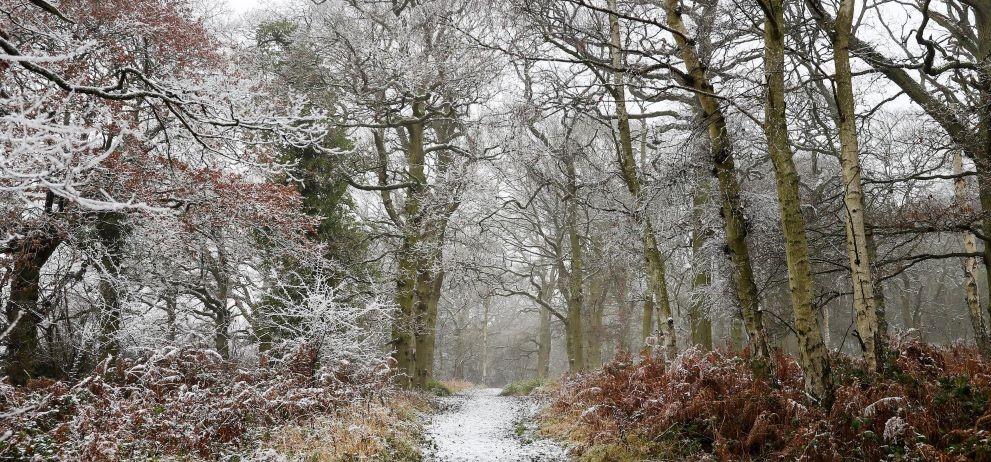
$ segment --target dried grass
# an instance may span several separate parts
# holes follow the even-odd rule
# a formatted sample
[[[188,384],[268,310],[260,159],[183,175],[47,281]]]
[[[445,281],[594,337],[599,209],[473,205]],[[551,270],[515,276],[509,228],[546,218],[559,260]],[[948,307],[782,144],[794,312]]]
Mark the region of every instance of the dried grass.
[[[420,460],[419,448],[423,437],[419,416],[432,408],[422,394],[396,391],[381,401],[372,401],[346,407],[326,416],[315,418],[303,423],[294,423],[273,431],[263,444],[263,449],[260,453],[270,452],[296,460],[303,460],[315,462],[366,461],[385,461],[400,462]]]

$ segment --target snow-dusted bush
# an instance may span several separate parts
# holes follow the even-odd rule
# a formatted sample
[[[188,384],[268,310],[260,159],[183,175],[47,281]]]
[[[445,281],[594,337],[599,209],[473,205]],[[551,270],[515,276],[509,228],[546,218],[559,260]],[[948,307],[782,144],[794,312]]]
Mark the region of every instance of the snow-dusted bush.
[[[104,362],[96,371],[76,383],[36,381],[27,387],[17,388],[0,382],[0,459],[115,460],[139,459],[143,457],[171,455],[211,458],[246,450],[264,431],[283,423],[331,413],[337,408],[366,400],[380,399],[379,394],[387,391],[388,370],[383,363],[366,362],[359,364],[343,360],[323,361],[318,349],[313,344],[299,343],[294,345],[283,344],[277,354],[265,355],[261,366],[247,367],[222,359],[215,351],[172,347],[149,351],[140,358]]]

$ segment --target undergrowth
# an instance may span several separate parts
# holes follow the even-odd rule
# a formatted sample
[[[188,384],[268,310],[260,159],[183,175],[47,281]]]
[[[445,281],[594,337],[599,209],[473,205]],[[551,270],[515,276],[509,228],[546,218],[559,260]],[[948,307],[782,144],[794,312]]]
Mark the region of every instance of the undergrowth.
[[[331,414],[314,418],[302,423],[296,422],[276,430],[266,437],[260,449],[249,460],[263,460],[269,455],[283,456],[270,458],[276,460],[304,460],[310,462],[374,461],[389,462],[418,462],[422,460],[420,449],[424,439],[421,415],[432,410],[431,405],[424,395],[418,393],[394,391],[387,400],[374,400],[350,405]]]
[[[537,378],[526,379],[515,381],[505,386],[500,394],[503,396],[523,396],[530,395],[535,390],[544,385],[544,380]]]
[[[431,379],[427,381],[425,387],[425,391],[439,397],[451,396],[455,392],[443,382],[435,379]]]
[[[398,392],[388,385],[388,368],[360,366],[343,360],[321,365],[316,348],[299,345],[274,358],[267,357],[261,366],[247,367],[223,360],[215,351],[172,347],[150,352],[141,358],[104,362],[96,371],[74,383],[34,380],[25,387],[14,387],[0,381],[0,460],[71,460],[102,461],[164,459],[205,460],[229,459],[256,451],[264,441],[305,440],[302,436],[292,437],[288,425],[309,422],[331,428],[341,421],[355,424],[329,433],[348,436],[358,452],[369,448],[362,434],[387,434],[412,419],[399,418],[403,410],[385,403],[395,401]],[[370,416],[368,429],[357,425]],[[352,443],[341,439],[340,452]],[[391,447],[388,441],[375,447]]]
[[[468,389],[475,388],[477,385],[467,381],[459,379],[440,380],[434,379],[427,380],[425,387],[425,391],[436,396],[441,397],[450,396],[454,394]]]
[[[802,372],[792,358],[777,354],[774,381],[754,376],[745,356],[689,350],[667,366],[661,359],[646,357],[634,362],[630,356],[619,358],[597,370],[566,379],[552,394],[552,403],[542,418],[545,433],[572,441],[581,460],[596,461],[717,459],[722,460],[991,460],[991,413],[988,406],[991,393],[991,367],[972,349],[959,346],[941,348],[918,343],[907,343],[894,347],[889,370],[879,376],[865,375],[861,363],[838,355],[833,360],[837,388],[835,404],[828,410],[816,405],[802,391]]]

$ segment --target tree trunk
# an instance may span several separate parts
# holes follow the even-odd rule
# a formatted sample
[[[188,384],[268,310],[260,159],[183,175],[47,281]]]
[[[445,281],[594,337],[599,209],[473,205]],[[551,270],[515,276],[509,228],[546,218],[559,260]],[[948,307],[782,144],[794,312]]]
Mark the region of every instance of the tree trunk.
[[[632,307],[629,301],[629,276],[625,269],[619,271],[616,280],[616,287],[613,293],[617,309],[616,350],[617,354],[630,349],[630,325],[632,317]]]
[[[651,292],[657,297],[657,318],[658,330],[661,337],[660,346],[665,356],[669,361],[677,355],[677,342],[674,319],[667,287],[665,266],[663,258],[657,246],[652,225],[649,219],[645,223],[644,231],[646,243],[644,247],[647,259],[648,280],[652,288]]]
[[[438,305],[444,278],[444,272],[440,271],[435,274],[424,270],[423,276],[418,282],[416,310],[417,326],[415,341],[415,385],[425,387],[428,381],[433,378],[433,371],[436,341]]]
[[[164,296],[166,317],[166,339],[170,344],[174,344],[177,339],[177,333],[178,329],[177,322],[177,300],[178,294],[176,290],[170,287],[166,291]]]
[[[25,385],[28,379],[33,377],[39,357],[38,325],[44,316],[44,307],[39,305],[41,271],[62,240],[39,233],[39,235],[25,237],[18,244],[10,280],[10,296],[5,310],[8,324],[7,330],[5,372],[12,385]]]
[[[486,295],[483,301],[483,317],[481,345],[481,368],[482,384],[488,384],[488,341],[489,323],[490,305],[491,303],[490,296]]]
[[[99,287],[102,305],[100,316],[99,359],[102,360],[110,356],[116,357],[120,355],[120,343],[119,336],[122,320],[122,309],[117,285],[120,273],[120,266],[125,235],[126,231],[123,223],[124,215],[120,212],[107,212],[99,214],[97,224],[97,234],[102,247],[102,252],[100,260],[101,277]]]
[[[568,303],[567,330],[566,341],[568,345],[569,361],[569,369],[573,372],[583,371],[586,367],[584,351],[584,331],[582,319],[584,302],[583,285],[583,252],[578,223],[578,195],[577,172],[575,164],[576,153],[569,152],[565,154],[565,172],[567,179],[565,226],[569,244],[570,254],[570,266],[567,272],[567,285],[566,298]]]
[[[827,352],[830,351],[831,339],[831,309],[828,303],[822,306],[822,322],[823,342]]]
[[[616,107],[617,124],[620,137],[619,163],[623,178],[635,202],[636,213],[643,230],[645,263],[648,284],[658,304],[658,313],[663,323],[660,333],[662,337],[662,347],[666,357],[672,359],[677,352],[677,342],[673,316],[667,288],[665,263],[657,244],[652,223],[647,215],[646,206],[642,194],[642,189],[632,146],[632,135],[626,103],[625,86],[623,72],[622,42],[620,35],[618,14],[610,14],[609,18],[611,41],[610,53],[613,70],[613,80],[612,91]],[[609,0],[609,9],[617,11],[617,0]]]
[[[878,323],[878,333],[880,339],[885,340],[889,338],[888,329],[888,321],[886,311],[886,304],[884,286],[882,279],[883,275],[879,271],[876,265],[878,261],[877,254],[877,244],[873,232],[871,232],[869,223],[864,223],[868,230],[866,235],[868,254],[873,265],[872,270],[874,285],[874,294],[875,310]]]
[[[967,150],[974,162],[977,174],[978,192],[983,214],[982,231],[984,238],[983,260],[985,268],[987,286],[991,289],[991,243],[987,239],[991,232],[991,12],[986,8],[975,8],[978,55],[982,58],[977,70],[978,86],[980,90],[976,132],[976,136],[969,136],[972,140],[961,140],[959,135],[953,139]],[[991,297],[988,298],[986,309],[991,316]],[[971,141],[969,147],[967,141]]]
[[[415,342],[417,291],[417,282],[423,259],[418,248],[421,242],[420,215],[420,195],[426,182],[425,170],[424,127],[423,123],[411,123],[406,126],[408,141],[406,149],[408,173],[414,184],[406,192],[403,214],[409,220],[405,225],[403,240],[397,264],[396,299],[398,310],[392,331],[393,356],[397,378],[400,383],[407,386],[412,385],[416,376],[415,363]],[[413,103],[413,118],[422,118],[425,113],[425,101],[418,100]]]
[[[550,371],[551,340],[551,314],[547,309],[541,308],[539,314],[538,339],[537,377],[541,379],[548,378]]]
[[[703,223],[703,211],[709,200],[708,182],[698,186],[693,197],[693,229],[691,237],[691,246],[694,275],[692,281],[692,296],[689,316],[691,324],[692,342],[707,351],[712,350],[713,346],[712,323],[710,316],[706,313],[708,297],[705,292],[711,283],[711,277],[707,264],[701,263],[703,259],[702,250],[707,240],[711,238],[712,232]]]
[[[539,314],[538,337],[538,350],[537,373],[538,378],[548,378],[550,371],[550,358],[552,345],[551,326],[551,315],[550,311],[541,304]],[[542,274],[540,279],[541,285],[538,295],[539,300],[544,303],[550,305],[553,299],[557,274],[555,270],[552,268]]]
[[[646,339],[652,335],[654,330],[653,320],[654,306],[653,296],[649,292],[644,294],[644,302],[642,307],[641,326],[641,342],[640,349],[646,344]]]
[[[214,338],[215,348],[222,358],[227,359],[231,359],[230,337],[231,317],[230,312],[227,308],[227,298],[221,299],[217,310],[215,310],[215,329]]]
[[[590,298],[589,309],[589,320],[587,337],[586,364],[588,368],[598,368],[602,363],[602,343],[604,331],[603,321],[605,297],[608,295],[608,288],[603,279],[603,275],[597,275],[590,283],[589,292]]]
[[[734,269],[733,278],[749,342],[753,351],[753,357],[759,363],[769,364],[770,355],[760,307],[758,293],[747,244],[747,225],[740,195],[740,187],[737,179],[732,145],[722,110],[714,97],[715,91],[709,81],[693,43],[688,43],[689,34],[682,18],[679,0],[664,0],[668,25],[676,32],[675,39],[690,79],[687,83],[694,89],[707,129],[715,173],[720,188],[721,210],[724,222],[728,253]]]
[[[974,334],[976,344],[983,357],[991,357],[991,344],[989,344],[988,333],[981,307],[979,290],[976,277],[977,269],[977,257],[968,257],[963,259],[962,266],[964,278],[963,282],[970,321]],[[962,176],[964,172],[963,157],[959,150],[954,154],[953,171],[957,176],[954,181],[955,199],[958,208],[964,211],[969,210],[967,188],[967,180]],[[962,233],[964,251],[968,253],[977,253],[977,245],[975,235],[967,230]]]
[[[835,95],[838,109],[841,166],[844,189],[847,247],[850,264],[857,328],[863,349],[863,357],[869,370],[878,370],[884,357],[883,344],[878,324],[870,259],[867,244],[857,130],[850,60],[850,39],[854,10],[854,0],[841,0],[836,19],[836,29],[833,37],[836,89]]]
[[[414,356],[413,323],[416,279],[415,281],[416,265],[411,254],[414,252],[412,244],[407,242],[413,239],[407,237],[399,253],[399,261],[397,265],[396,286],[396,303],[398,308],[392,327],[392,337],[393,357],[396,377],[400,384],[408,386],[412,385]]]
[[[765,129],[768,142],[768,148],[774,167],[782,227],[784,235],[789,284],[799,350],[799,361],[804,371],[806,391],[824,403],[827,408],[832,403],[833,387],[828,359],[817,315],[813,305],[813,292],[809,251],[799,194],[799,179],[793,160],[786,119],[784,72],[784,24],[782,0],[763,0],[765,14],[765,51],[764,64],[768,90],[765,109]]]

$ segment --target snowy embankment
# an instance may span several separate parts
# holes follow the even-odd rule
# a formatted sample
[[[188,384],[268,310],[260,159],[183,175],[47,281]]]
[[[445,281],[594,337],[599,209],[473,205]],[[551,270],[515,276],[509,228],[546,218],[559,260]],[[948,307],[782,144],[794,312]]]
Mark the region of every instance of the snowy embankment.
[[[467,462],[564,461],[568,459],[563,448],[551,441],[534,437],[532,428],[527,426],[536,413],[536,403],[528,398],[499,396],[501,389],[477,389],[442,398],[442,411],[431,418],[426,427],[427,446],[424,452],[426,461],[447,462]]]

